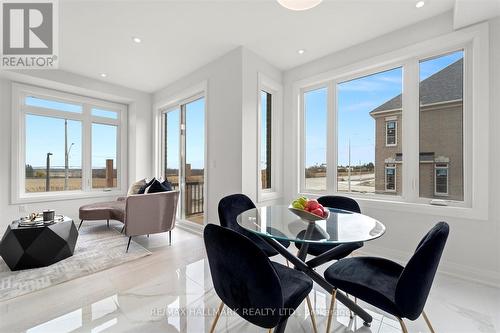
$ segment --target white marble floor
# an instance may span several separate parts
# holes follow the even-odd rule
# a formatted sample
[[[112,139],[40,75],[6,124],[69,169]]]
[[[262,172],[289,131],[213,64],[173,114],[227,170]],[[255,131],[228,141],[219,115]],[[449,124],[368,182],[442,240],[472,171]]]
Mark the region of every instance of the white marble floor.
[[[173,232],[173,246],[168,246],[166,234],[138,237],[137,242],[152,251],[153,255],[85,277],[77,279],[8,301],[0,303],[0,332],[44,332],[48,333],[79,332],[139,332],[143,333],[164,332],[208,332],[215,310],[220,302],[213,289],[205,254],[202,237],[177,229]],[[481,332],[497,332],[500,328],[500,290],[440,274],[436,279],[426,306],[427,313],[438,333]],[[399,324],[395,318],[362,303],[363,307],[372,313],[374,320],[370,328],[364,327],[360,320],[350,320],[348,311],[340,305],[336,312],[333,332],[385,333],[400,332]],[[265,332],[265,330],[247,323],[236,315],[227,311],[221,316],[215,332]],[[315,309],[320,332],[324,332],[326,327],[326,307],[330,300],[322,289],[316,285],[311,296]],[[310,317],[303,303],[288,323],[287,332],[312,332]],[[410,332],[428,332],[425,322],[420,318],[414,322],[407,322]],[[104,227],[96,224],[96,228]]]

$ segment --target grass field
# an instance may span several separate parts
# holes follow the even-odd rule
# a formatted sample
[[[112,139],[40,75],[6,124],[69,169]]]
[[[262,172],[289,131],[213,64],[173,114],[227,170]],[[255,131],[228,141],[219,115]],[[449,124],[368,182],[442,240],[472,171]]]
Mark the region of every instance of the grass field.
[[[25,181],[25,191],[33,193],[34,192],[46,192],[46,182],[45,178],[27,178]],[[64,178],[52,178],[50,181],[50,191],[64,191]],[[82,187],[82,178],[68,178],[68,190],[80,190]],[[92,181],[93,188],[107,188],[105,178],[93,178]],[[114,188],[117,184],[116,177],[113,181]]]

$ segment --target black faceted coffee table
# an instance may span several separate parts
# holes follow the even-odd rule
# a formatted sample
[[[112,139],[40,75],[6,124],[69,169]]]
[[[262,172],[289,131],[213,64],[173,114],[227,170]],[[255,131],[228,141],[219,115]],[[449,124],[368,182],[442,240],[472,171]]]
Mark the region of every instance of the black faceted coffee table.
[[[12,271],[26,269],[48,266],[73,255],[74,250],[78,236],[78,232],[74,223],[70,218],[65,217],[62,221],[50,225],[33,227],[20,227],[17,221],[13,222],[8,226],[0,244],[0,254],[6,263]]]

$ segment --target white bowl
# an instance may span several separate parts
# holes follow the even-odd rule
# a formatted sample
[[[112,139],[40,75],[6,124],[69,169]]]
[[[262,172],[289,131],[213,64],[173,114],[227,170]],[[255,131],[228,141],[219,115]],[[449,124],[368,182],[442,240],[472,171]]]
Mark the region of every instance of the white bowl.
[[[291,212],[295,214],[302,219],[305,220],[309,222],[312,222],[329,219],[328,218],[330,214],[329,210],[327,208],[327,214],[325,217],[321,217],[317,215],[311,213],[305,210],[297,209],[290,205],[288,208]]]

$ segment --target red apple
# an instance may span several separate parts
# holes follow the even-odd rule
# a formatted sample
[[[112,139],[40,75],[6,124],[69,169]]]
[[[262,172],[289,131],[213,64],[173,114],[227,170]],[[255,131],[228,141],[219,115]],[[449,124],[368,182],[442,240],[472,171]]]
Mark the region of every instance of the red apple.
[[[318,208],[317,208],[312,211],[311,212],[311,213],[320,217],[323,217],[324,211],[322,209]]]
[[[314,199],[310,199],[312,200],[308,200],[305,207],[309,209],[307,210],[311,212],[319,207],[319,203]]]

